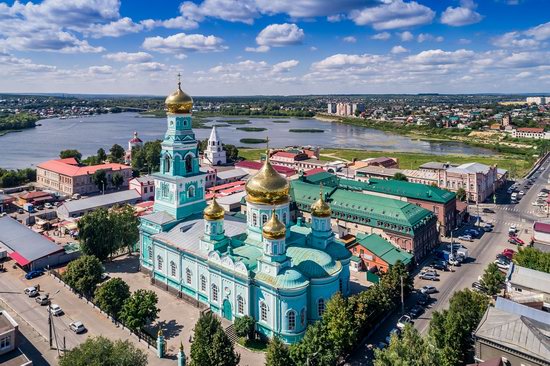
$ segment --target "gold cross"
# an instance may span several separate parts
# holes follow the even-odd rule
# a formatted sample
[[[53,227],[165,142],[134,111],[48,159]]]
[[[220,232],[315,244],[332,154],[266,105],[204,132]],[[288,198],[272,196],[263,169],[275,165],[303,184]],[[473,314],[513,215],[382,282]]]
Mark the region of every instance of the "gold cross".
[[[181,84],[181,74],[179,73],[177,74],[178,80],[178,85],[180,88]]]

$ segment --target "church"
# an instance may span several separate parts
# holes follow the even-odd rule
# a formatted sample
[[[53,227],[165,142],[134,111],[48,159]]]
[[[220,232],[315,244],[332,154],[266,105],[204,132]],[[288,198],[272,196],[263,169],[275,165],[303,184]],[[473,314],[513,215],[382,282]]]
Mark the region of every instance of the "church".
[[[287,343],[295,343],[303,337],[308,324],[321,318],[327,302],[337,291],[349,295],[349,265],[352,254],[336,239],[331,227],[331,209],[324,199],[322,190],[311,208],[312,223],[307,225],[299,217],[295,223],[290,220],[289,203],[290,183],[275,170],[267,159],[260,170],[246,182],[246,219],[226,214],[214,197],[207,206],[205,198],[205,173],[200,171],[198,144],[192,129],[191,114],[194,100],[182,90],[179,82],[178,89],[166,98],[167,128],[162,144],[160,171],[153,174],[155,185],[154,213],[141,217],[140,230],[140,259],[141,269],[167,288],[190,301],[208,308],[213,312],[230,321],[247,314],[255,319],[257,332],[266,337],[277,336]]]

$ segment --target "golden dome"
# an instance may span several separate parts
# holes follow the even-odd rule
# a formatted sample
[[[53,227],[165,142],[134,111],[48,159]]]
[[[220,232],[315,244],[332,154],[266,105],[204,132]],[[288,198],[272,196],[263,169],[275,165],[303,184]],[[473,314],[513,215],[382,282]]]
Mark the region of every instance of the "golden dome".
[[[165,103],[167,109],[169,113],[175,113],[179,114],[184,113],[191,113],[193,105],[193,98],[186,93],[182,91],[181,87],[181,83],[182,82],[178,81],[178,89],[166,98]],[[180,76],[178,73],[178,78]]]
[[[271,218],[264,224],[263,229],[263,236],[268,239],[275,240],[284,238],[286,234],[286,227],[277,217],[274,209],[272,212]]]
[[[254,203],[271,204],[276,204],[288,202],[289,189],[290,187],[288,181],[275,170],[269,161],[269,154],[267,154],[266,160],[261,168],[253,177],[249,179],[245,186],[247,194],[247,201]]]
[[[318,200],[316,202],[312,204],[311,208],[311,212],[312,216],[319,217],[330,217],[331,215],[331,209],[329,205],[325,202],[323,198],[322,186],[321,184],[320,191],[320,196]]]
[[[209,205],[205,208],[203,212],[204,216],[205,219],[208,220],[212,221],[222,219],[224,218],[224,209],[219,205],[214,197],[211,201]]]

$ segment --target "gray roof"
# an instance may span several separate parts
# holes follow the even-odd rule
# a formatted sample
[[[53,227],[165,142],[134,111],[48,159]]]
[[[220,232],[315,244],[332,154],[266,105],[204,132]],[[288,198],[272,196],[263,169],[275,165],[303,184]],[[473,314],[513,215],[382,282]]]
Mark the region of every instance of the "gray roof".
[[[151,214],[142,216],[142,218],[152,222],[156,224],[161,225],[168,223],[175,220],[175,217],[168,213],[164,211],[159,211]]]
[[[521,315],[508,312],[493,307],[489,307],[483,317],[475,333],[476,338],[485,339],[517,352],[519,352],[543,360],[550,360],[550,325]]]
[[[362,167],[358,169],[356,169],[356,172],[360,172],[370,174],[378,174],[386,176],[392,176],[403,171],[402,169],[392,168],[388,168],[377,166],[365,166],[367,167]]]
[[[510,300],[502,297],[497,297],[495,307],[500,310],[519,315],[525,316],[531,319],[550,325],[550,316],[547,312],[536,309]]]
[[[246,196],[247,193],[244,191],[242,192],[238,192],[230,195],[217,198],[217,202],[220,204],[230,205],[241,201],[242,198]]]
[[[463,173],[461,174],[467,173],[465,174],[480,173],[486,174],[489,172],[490,166],[484,164],[478,163],[465,163],[467,164],[463,164],[456,167],[452,167],[447,170],[447,172],[452,173]]]
[[[39,234],[35,232],[8,216],[0,218],[0,241],[12,251],[16,252],[29,261],[32,261],[52,254],[63,250],[63,248]]]
[[[523,267],[513,264],[510,268],[507,275],[509,283],[513,285],[531,289],[545,293],[550,294],[550,273],[547,273]]]
[[[118,203],[124,203],[142,198],[136,190],[131,189],[118,192],[103,195],[99,195],[88,198],[66,202],[62,205],[69,213],[72,212],[83,211],[95,208],[114,205]]]
[[[143,176],[138,177],[131,179],[134,180],[135,180],[141,183],[154,182],[154,178],[150,175],[145,175]]]
[[[240,168],[235,168],[237,169],[226,170],[217,172],[217,178],[220,179],[226,179],[238,177],[243,177],[248,175],[248,173],[244,170]]]
[[[444,170],[452,166],[452,165],[448,163],[436,162],[430,162],[420,165],[420,169],[429,169],[440,170]]]

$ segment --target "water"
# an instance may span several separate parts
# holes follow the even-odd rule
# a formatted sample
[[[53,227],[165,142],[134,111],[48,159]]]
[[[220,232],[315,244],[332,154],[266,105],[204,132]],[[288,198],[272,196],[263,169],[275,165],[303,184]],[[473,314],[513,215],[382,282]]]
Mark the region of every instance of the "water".
[[[137,113],[121,113],[60,120],[56,118],[39,121],[41,126],[15,133],[10,133],[0,137],[0,167],[10,169],[30,167],[47,160],[57,158],[62,149],[76,149],[86,156],[95,154],[100,147],[108,151],[113,144],[118,143],[126,149],[128,140],[132,137],[133,131],[137,131],[141,139],[145,141],[162,138],[166,129],[165,118],[140,117]],[[218,128],[218,132],[223,142],[240,146],[263,148],[263,144],[245,144],[238,142],[242,138],[264,138],[269,135],[271,147],[282,147],[292,145],[315,145],[332,148],[353,148],[386,151],[404,151],[440,154],[474,154],[491,155],[495,153],[490,150],[452,142],[427,142],[363,127],[320,121],[313,119],[304,119],[284,118],[290,123],[273,123],[274,119],[237,117],[213,117],[208,120],[249,119],[251,123],[244,125],[233,125]],[[290,133],[289,128],[305,128],[324,129],[325,133]],[[197,139],[209,138],[210,129],[195,129]],[[267,131],[253,132],[239,131],[236,127],[265,127]],[[224,122],[211,122],[206,125],[214,123],[220,124]]]

